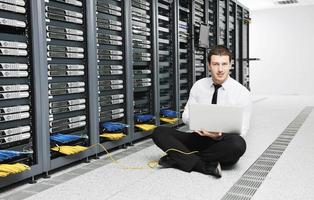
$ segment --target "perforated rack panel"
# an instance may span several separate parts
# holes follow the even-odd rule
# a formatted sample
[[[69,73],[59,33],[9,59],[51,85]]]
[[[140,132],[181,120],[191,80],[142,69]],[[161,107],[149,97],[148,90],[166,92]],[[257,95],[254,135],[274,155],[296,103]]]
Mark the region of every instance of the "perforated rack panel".
[[[189,63],[193,61],[192,60],[191,49],[192,49],[191,38],[192,27],[191,21],[192,13],[191,6],[191,2],[184,0],[179,0],[179,23],[178,27],[179,37],[179,87],[180,102],[179,100],[180,112],[182,113],[186,103],[188,99],[189,93],[190,88],[193,83],[193,77],[191,77],[193,73],[193,66]]]
[[[204,0],[197,0],[195,1],[194,2],[194,26],[195,40],[194,44],[195,48],[194,52],[195,64],[195,79],[197,80],[205,77],[206,75],[207,68],[206,53],[206,49],[202,48],[199,47],[199,38],[200,28],[201,24],[206,25],[206,5]]]
[[[227,31],[228,31],[227,27],[227,23],[228,9],[227,0],[219,0],[218,9],[218,44],[223,45],[228,45],[228,40],[227,35],[228,35]]]
[[[236,50],[236,33],[235,29],[236,17],[236,6],[235,2],[231,1],[229,1],[228,8],[228,47],[231,52],[234,56],[235,58]],[[234,57],[232,60],[232,68],[230,76],[235,79],[238,80],[238,66],[236,66],[236,63]]]
[[[34,130],[35,124],[35,120],[33,106],[34,102],[33,95],[33,74],[32,51],[32,41],[31,34],[32,26],[30,18],[30,6],[29,2],[23,0],[15,1],[1,0],[0,3],[0,150],[35,151],[34,146],[36,130]],[[0,163],[9,163],[22,162],[29,165],[32,165],[37,162],[32,154],[14,157],[0,161]]]
[[[87,64],[86,19],[85,15],[86,11],[85,1],[74,0],[76,1],[50,0],[45,3],[46,26],[47,40],[48,85],[49,105],[49,136],[57,133],[78,135],[84,137],[74,143],[87,146],[88,140],[83,138],[88,138],[88,93]],[[51,152],[51,158],[59,157],[62,154]],[[51,147],[56,145],[52,140]]]
[[[149,114],[154,116],[154,79],[153,66],[154,68],[153,59],[154,36],[153,27],[153,5],[151,1],[143,0],[131,0],[132,32],[132,40],[133,62],[133,67],[134,77],[133,81],[134,91],[134,116],[138,115]],[[156,124],[154,119],[145,123]],[[139,129],[135,128],[136,131],[142,131]],[[134,121],[135,124],[140,122]]]
[[[217,9],[217,1],[213,0],[209,0],[208,3],[208,24],[210,28],[209,31],[209,49],[210,49],[217,44]]]
[[[96,6],[97,36],[98,75],[98,85],[99,97],[98,96],[99,105],[100,133],[104,133],[101,124],[105,122],[120,122],[125,124],[127,122],[126,109],[126,67],[125,62],[126,54],[124,50],[126,40],[124,32],[125,32],[125,24],[124,19],[125,15],[124,8],[125,6],[123,1],[109,0],[97,0]],[[126,134],[125,130],[121,131]],[[105,139],[101,139],[102,142]]]
[[[242,84],[248,88],[249,90],[250,88],[249,69],[249,26],[250,20],[249,11],[243,8],[243,30],[242,34],[243,38],[243,45],[241,49],[243,51],[242,55],[243,63],[243,68],[241,72],[240,72],[243,76],[243,80]]]
[[[164,0],[159,0],[158,3],[158,49],[159,63],[158,61],[159,69],[159,81],[160,103],[160,109],[167,109],[176,110],[175,93],[175,80],[174,49],[174,42],[172,38],[172,30],[174,26],[174,20],[173,22],[174,16],[174,3],[170,1]],[[160,124],[166,124],[161,121]]]

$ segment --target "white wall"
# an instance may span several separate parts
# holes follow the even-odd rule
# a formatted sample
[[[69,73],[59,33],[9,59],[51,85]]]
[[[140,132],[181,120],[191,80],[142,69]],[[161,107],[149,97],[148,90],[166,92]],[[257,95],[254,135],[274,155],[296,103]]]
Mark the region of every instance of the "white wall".
[[[289,94],[314,95],[314,5],[310,6],[304,6],[275,9],[261,10],[251,11],[252,22],[250,25],[250,57],[257,57],[262,60],[256,61],[250,62],[250,77],[251,91],[255,94]]]

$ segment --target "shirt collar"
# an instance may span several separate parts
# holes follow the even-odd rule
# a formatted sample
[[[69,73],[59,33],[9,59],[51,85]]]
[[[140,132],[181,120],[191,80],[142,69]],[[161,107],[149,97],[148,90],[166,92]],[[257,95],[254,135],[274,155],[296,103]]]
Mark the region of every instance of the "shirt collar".
[[[220,85],[222,85],[221,89],[222,87],[225,91],[227,89],[230,84],[231,77],[229,75],[226,80]],[[214,83],[212,79],[211,80],[211,87],[215,87],[213,85]]]

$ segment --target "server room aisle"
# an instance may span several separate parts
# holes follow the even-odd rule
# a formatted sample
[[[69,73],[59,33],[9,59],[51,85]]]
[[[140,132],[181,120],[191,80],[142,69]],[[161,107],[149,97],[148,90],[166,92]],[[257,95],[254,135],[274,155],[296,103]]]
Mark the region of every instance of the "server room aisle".
[[[223,170],[223,176],[220,180],[196,172],[188,173],[173,169],[163,169],[159,167],[152,169],[122,169],[110,161],[106,155],[102,156],[100,160],[94,160],[90,163],[85,163],[52,175],[50,179],[40,179],[38,184],[27,184],[1,194],[0,199],[69,199],[108,199],[112,200],[129,199],[157,199],[174,199],[233,199],[237,196],[246,199],[314,199],[314,186],[312,182],[314,178],[314,166],[312,142],[314,141],[314,113],[309,106],[314,106],[314,96],[268,96],[266,97],[255,97],[254,109],[250,132],[246,137],[248,147],[246,152],[237,165],[230,169]],[[113,156],[122,164],[132,166],[141,166],[152,160],[157,160],[163,153],[148,139],[137,144],[127,149],[114,152]],[[282,156],[278,155],[281,148]],[[277,141],[278,135],[283,134]]]

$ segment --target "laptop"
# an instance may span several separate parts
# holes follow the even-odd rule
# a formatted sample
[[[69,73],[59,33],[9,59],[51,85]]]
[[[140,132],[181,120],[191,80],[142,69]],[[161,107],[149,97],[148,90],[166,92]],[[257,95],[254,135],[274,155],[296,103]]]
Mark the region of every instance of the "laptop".
[[[244,114],[244,107],[236,106],[225,106],[214,104],[189,104],[189,129],[192,130],[202,130],[202,129],[213,132],[236,133],[240,134],[241,132]]]

